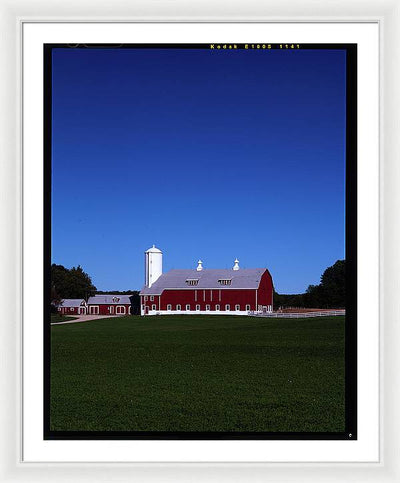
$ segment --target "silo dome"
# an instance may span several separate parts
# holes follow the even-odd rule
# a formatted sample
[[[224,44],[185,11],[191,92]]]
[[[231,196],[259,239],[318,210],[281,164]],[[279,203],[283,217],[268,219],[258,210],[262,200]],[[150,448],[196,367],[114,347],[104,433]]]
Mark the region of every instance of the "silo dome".
[[[162,253],[162,251],[155,247],[154,243],[153,246],[146,251],[145,253]]]

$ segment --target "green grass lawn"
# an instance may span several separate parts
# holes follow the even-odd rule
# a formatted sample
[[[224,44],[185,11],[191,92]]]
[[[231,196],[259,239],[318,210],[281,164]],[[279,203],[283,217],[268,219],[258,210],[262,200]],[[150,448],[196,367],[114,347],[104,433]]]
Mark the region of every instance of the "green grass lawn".
[[[77,317],[61,315],[59,314],[51,314],[51,323],[55,323],[64,322],[77,319]]]
[[[344,317],[305,319],[273,319],[236,316],[169,316],[145,317],[133,316],[100,320],[79,324],[51,326],[51,430],[122,431],[248,431],[344,432]]]

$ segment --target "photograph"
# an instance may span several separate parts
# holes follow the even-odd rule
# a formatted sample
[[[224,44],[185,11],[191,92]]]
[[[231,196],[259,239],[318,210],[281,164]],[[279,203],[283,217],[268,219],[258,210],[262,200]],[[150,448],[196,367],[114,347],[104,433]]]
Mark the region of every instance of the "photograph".
[[[357,440],[357,44],[222,44],[87,44],[44,44],[44,429],[44,439],[234,439]]]

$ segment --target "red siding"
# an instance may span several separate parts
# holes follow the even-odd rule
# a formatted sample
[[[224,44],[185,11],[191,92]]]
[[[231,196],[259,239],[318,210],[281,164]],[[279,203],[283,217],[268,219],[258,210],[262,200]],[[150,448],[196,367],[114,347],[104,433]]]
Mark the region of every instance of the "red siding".
[[[125,314],[121,314],[116,312],[117,305],[111,304],[89,304],[88,306],[87,313],[91,315],[91,312],[90,307],[99,307],[99,311],[97,315],[129,315],[129,312],[130,304],[118,304],[118,307],[125,307]],[[115,308],[113,312],[110,311],[110,307],[111,307]]]
[[[258,290],[258,305],[266,306],[273,305],[273,288],[272,277],[267,269],[263,274],[261,278]]]
[[[186,305],[190,304],[190,310],[196,310],[196,305],[200,305],[200,310],[206,310],[206,305],[210,305],[210,310],[215,310],[216,304],[220,305],[220,310],[225,310],[225,305],[230,304],[230,310],[235,310],[235,305],[240,304],[240,310],[245,310],[245,304],[250,305],[250,310],[254,310],[255,304],[255,289],[250,289],[246,290],[221,288],[217,289],[197,290],[197,302],[196,299],[196,290],[166,290],[162,293],[161,300],[161,310],[166,310],[168,304],[172,304],[172,310],[176,310],[176,304],[181,304],[182,310],[186,310]]]
[[[61,310],[58,311],[62,314],[75,315],[79,315],[79,307],[60,307]]]

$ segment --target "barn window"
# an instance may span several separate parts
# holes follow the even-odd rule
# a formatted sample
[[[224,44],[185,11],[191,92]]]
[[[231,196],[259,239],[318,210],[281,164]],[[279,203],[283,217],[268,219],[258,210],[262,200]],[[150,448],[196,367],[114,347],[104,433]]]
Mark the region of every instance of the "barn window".
[[[200,311],[200,305],[196,305],[196,311]]]
[[[72,313],[73,311],[74,313],[74,308],[73,307],[70,309]]]
[[[152,306],[152,310],[156,310],[156,304],[153,304]]]
[[[230,311],[230,305],[228,304],[225,305],[225,310],[228,311]]]
[[[231,281],[233,280],[230,279],[219,279],[218,282],[220,285],[231,285]]]
[[[154,296],[150,296],[150,301],[154,301]]]
[[[221,310],[220,309],[220,305],[218,304],[216,304],[215,309],[217,311]]]
[[[210,311],[210,305],[206,305],[206,311]]]
[[[176,305],[176,310],[179,311],[181,310],[181,305],[179,304]]]
[[[246,309],[244,310],[249,311],[250,311],[250,305],[248,305],[250,304],[246,305]]]
[[[144,296],[144,301],[146,302],[148,300],[148,296]]]
[[[191,286],[195,286],[198,285],[198,279],[188,279],[187,278],[186,283]]]
[[[172,306],[173,305],[169,304],[167,306],[167,311],[171,311],[172,310]]]
[[[235,305],[235,310],[238,311],[240,310],[240,305]]]
[[[190,306],[188,303],[186,306],[186,310],[189,311],[190,311]]]

